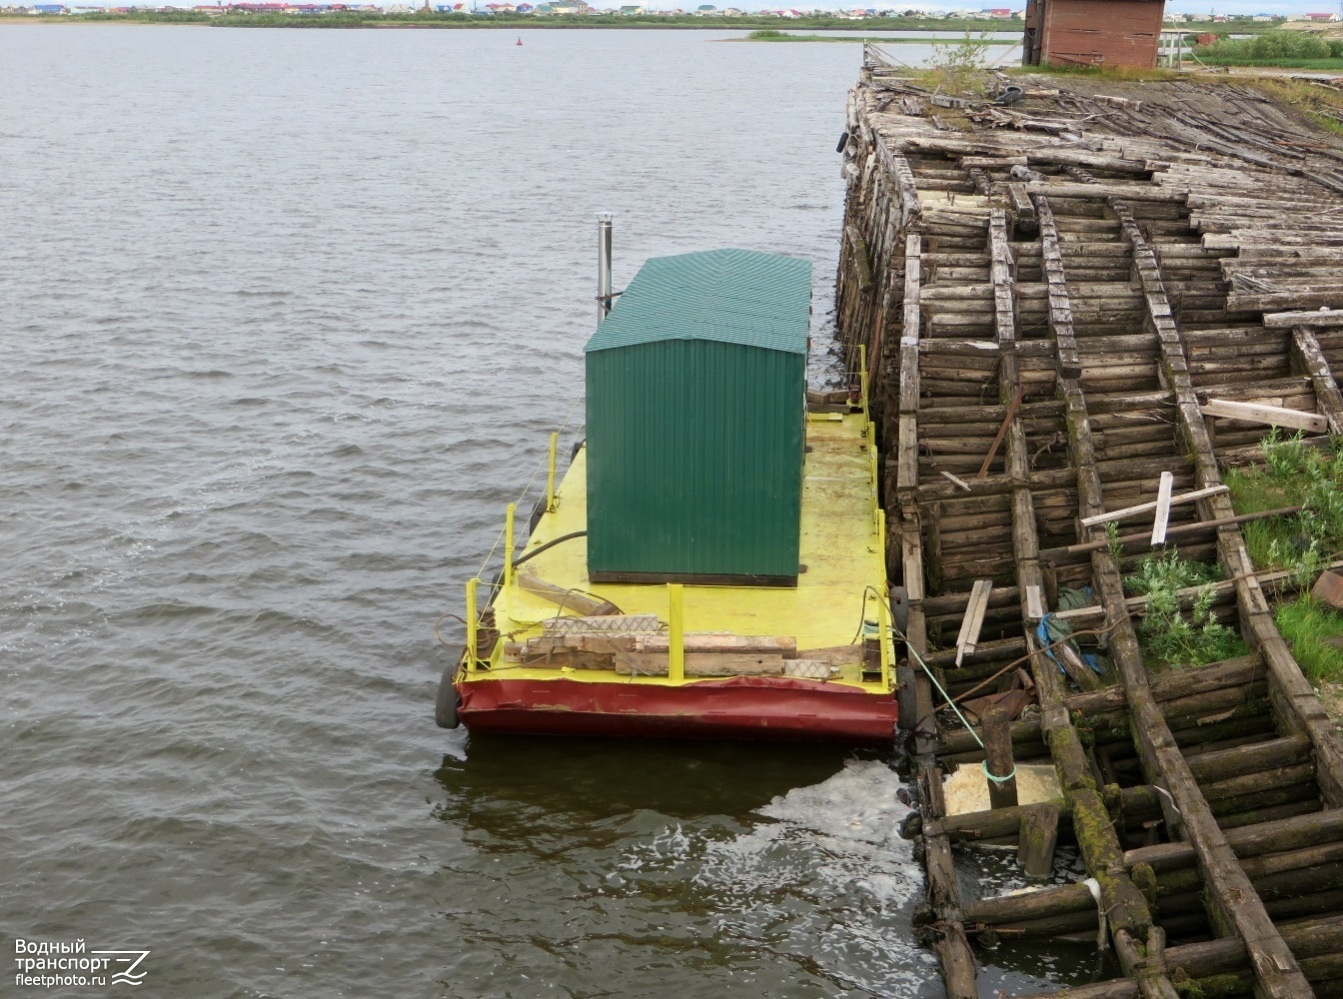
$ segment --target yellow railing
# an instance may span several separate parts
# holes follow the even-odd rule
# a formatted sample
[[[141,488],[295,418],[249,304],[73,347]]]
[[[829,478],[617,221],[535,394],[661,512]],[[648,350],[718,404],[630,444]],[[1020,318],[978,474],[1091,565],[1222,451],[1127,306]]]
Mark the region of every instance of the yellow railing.
[[[894,625],[889,604],[889,598],[881,598],[879,594],[878,605],[879,637],[881,680],[883,689],[891,690],[891,668],[893,660],[893,629]]]
[[[477,647],[478,623],[477,590],[479,579],[473,576],[466,583],[466,662],[468,671],[475,671],[478,667],[478,651]]]
[[[548,464],[546,512],[554,512],[556,508],[556,469],[558,440],[559,436],[558,432],[553,432],[550,437]]]
[[[870,419],[869,404],[869,383],[867,367],[867,345],[859,343],[859,372],[862,409],[864,416]]]

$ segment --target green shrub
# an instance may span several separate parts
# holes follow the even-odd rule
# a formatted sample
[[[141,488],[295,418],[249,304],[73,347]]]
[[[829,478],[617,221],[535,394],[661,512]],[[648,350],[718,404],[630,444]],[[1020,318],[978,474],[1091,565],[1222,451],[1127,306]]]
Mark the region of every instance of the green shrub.
[[[1277,60],[1311,60],[1326,59],[1339,56],[1332,43],[1309,32],[1293,31],[1269,31],[1251,38],[1235,39],[1220,37],[1211,45],[1197,47],[1196,54],[1205,61],[1222,64],[1261,63]]]
[[[1145,557],[1139,562],[1135,573],[1124,580],[1132,592],[1147,596],[1147,607],[1139,633],[1145,657],[1151,663],[1177,667],[1205,665],[1246,654],[1249,649],[1233,630],[1218,621],[1212,611],[1216,590],[1210,585],[1221,578],[1215,567],[1180,559],[1177,549],[1171,548]],[[1180,589],[1200,587],[1188,614],[1180,610]]]

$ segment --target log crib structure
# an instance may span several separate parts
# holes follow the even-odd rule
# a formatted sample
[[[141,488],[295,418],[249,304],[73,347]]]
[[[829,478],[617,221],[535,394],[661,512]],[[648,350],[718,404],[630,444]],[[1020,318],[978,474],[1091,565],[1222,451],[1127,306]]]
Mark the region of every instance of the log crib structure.
[[[1275,626],[1272,604],[1284,574],[1256,573],[1221,474],[1252,459],[1273,424],[1318,440],[1343,432],[1343,398],[1334,374],[1343,354],[1343,146],[1252,90],[1227,83],[1019,79],[1027,98],[1007,109],[930,94],[871,47],[849,103],[844,155],[847,201],[837,292],[838,324],[856,371],[865,357],[880,444],[889,574],[908,598],[898,674],[918,810],[905,832],[920,843],[929,894],[920,918],[952,999],[980,996],[974,940],[1008,949],[1021,941],[1111,947],[1122,977],[1056,992],[1071,999],[1343,995],[1343,742]],[[1125,595],[1121,566],[1166,541],[1222,569],[1214,610],[1237,627],[1251,654],[1205,666],[1153,674],[1145,665],[1137,628],[1143,600]],[[1091,880],[995,898],[964,898],[953,867],[953,847],[972,842],[1017,845],[1028,871],[1049,871],[1055,837],[1076,844]],[[1061,792],[1054,804],[1013,806],[1004,780],[992,781],[996,808],[948,815],[943,778],[964,765],[1003,779],[1030,762],[1051,764]],[[1088,586],[1096,602],[1064,613],[1073,629],[1104,636],[1113,665],[1105,680],[1045,644],[1040,618],[1059,611],[1059,594]],[[967,729],[944,701],[1009,688],[1032,687],[1039,707],[1019,714],[991,704]]]

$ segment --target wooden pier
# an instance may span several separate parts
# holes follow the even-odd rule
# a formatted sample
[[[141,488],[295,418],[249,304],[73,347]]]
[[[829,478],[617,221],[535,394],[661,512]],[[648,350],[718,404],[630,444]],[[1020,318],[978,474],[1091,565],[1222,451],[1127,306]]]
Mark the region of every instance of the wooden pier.
[[[942,965],[948,997],[978,997],[976,939],[1112,948],[1122,977],[1055,993],[1075,999],[1343,995],[1343,742],[1274,624],[1273,601],[1293,581],[1256,569],[1222,475],[1257,458],[1271,425],[1320,441],[1343,431],[1343,399],[1335,376],[1343,351],[1343,143],[1299,121],[1256,91],[1227,82],[1113,83],[1066,77],[1016,79],[1027,99],[1003,105],[932,95],[870,48],[849,106],[844,161],[848,192],[837,297],[840,331],[856,362],[863,345],[882,452],[889,574],[909,598],[898,672],[920,810],[907,831],[921,842],[929,893],[920,922]],[[1144,603],[1123,590],[1135,557],[1167,543],[1222,570],[1213,609],[1243,636],[1250,654],[1196,668],[1151,672],[1137,630]],[[1055,835],[1078,846],[1090,880],[997,898],[963,898],[951,861],[966,842],[1017,844],[1028,868],[1048,864]],[[1061,791],[1054,805],[1009,805],[948,815],[943,777],[964,765],[1000,778],[1030,762],[1052,764]],[[1060,592],[1091,587],[1095,605],[1066,612],[1073,629],[1103,638],[1112,667],[1098,678],[1067,649],[1046,649],[1039,619],[1059,610]],[[1023,713],[984,710],[969,731],[945,701],[1008,690],[1014,676],[1039,704]]]

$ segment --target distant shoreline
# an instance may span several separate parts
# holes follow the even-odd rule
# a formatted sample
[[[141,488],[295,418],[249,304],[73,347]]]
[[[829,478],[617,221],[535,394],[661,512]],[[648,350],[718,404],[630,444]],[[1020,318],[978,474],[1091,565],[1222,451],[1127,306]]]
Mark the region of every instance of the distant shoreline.
[[[340,15],[198,15],[186,9],[182,15],[18,15],[0,14],[0,24],[51,25],[86,24],[111,25],[169,25],[234,27],[415,29],[556,30],[639,29],[708,31],[773,29],[819,31],[862,31],[871,26],[880,31],[931,32],[1013,31],[1012,22],[975,23],[955,22],[921,26],[885,23],[880,20],[843,22],[837,25],[828,19],[819,23],[808,19],[716,18],[696,18],[692,24],[681,20],[622,18],[618,21],[601,16],[573,17],[521,17],[504,19],[487,16],[433,15],[394,15],[347,17]]]
[[[914,33],[949,32],[972,35],[987,32],[1022,33],[1025,23],[1019,19],[954,20],[890,17],[855,19],[803,17],[791,18],[749,16],[735,17],[666,16],[605,14],[595,15],[492,15],[432,13],[385,14],[332,12],[313,15],[233,13],[218,15],[185,9],[168,13],[145,11],[132,14],[28,15],[0,14],[0,25],[90,24],[111,25],[147,24],[255,28],[338,29],[392,29],[583,30],[610,29],[732,31],[776,30],[783,32],[873,32],[869,40],[891,44],[902,39],[875,36],[893,32]],[[1281,26],[1274,24],[1239,22],[1202,22],[1164,26],[1165,30],[1179,30],[1192,34],[1211,32],[1255,34]],[[818,38],[813,36],[764,39],[760,41],[832,41],[861,39]]]

